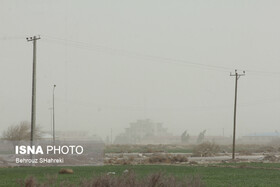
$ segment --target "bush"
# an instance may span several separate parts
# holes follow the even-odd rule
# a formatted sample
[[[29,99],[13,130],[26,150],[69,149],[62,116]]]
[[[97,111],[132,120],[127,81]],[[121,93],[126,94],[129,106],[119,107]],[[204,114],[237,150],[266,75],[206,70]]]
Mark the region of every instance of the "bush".
[[[213,156],[219,152],[220,151],[220,147],[216,144],[214,143],[206,142],[201,144],[200,144],[194,147],[193,152],[193,156],[200,156],[202,157]]]
[[[148,162],[151,163],[175,163],[184,162],[188,162],[188,157],[183,155],[179,155],[165,154],[156,154],[152,155],[152,156],[148,158]]]
[[[272,146],[262,146],[255,151],[257,152],[275,152],[278,150]]]
[[[30,123],[26,121],[22,121],[17,125],[10,126],[7,130],[3,131],[1,138],[1,139],[11,141],[15,141],[30,140],[31,132],[31,125]],[[40,139],[42,134],[41,128],[37,126],[34,129],[34,139]]]

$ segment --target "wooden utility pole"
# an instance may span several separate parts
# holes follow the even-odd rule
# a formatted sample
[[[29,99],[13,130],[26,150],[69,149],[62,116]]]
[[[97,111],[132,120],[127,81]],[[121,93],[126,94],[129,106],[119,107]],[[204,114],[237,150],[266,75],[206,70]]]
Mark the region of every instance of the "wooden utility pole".
[[[36,41],[40,39],[40,36],[32,36],[34,37],[30,37],[26,38],[28,42],[31,41],[33,42],[33,67],[32,84],[32,99],[31,116],[31,135],[30,139],[31,143],[31,147],[33,144],[34,136],[34,132],[36,121]]]
[[[231,73],[230,76],[235,76],[235,93],[234,108],[234,122],[233,126],[234,124],[233,129],[233,141],[232,154],[232,158],[234,161],[235,157],[235,145],[236,129],[236,114],[237,98],[237,90],[238,78],[239,80],[240,76],[244,76],[245,75],[245,71],[243,71],[243,74],[239,74],[237,71],[236,69],[234,74]]]

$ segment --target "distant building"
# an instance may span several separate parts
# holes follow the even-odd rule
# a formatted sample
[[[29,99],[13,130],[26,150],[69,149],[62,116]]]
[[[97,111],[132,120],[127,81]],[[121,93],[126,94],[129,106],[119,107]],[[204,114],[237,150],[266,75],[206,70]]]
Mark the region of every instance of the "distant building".
[[[114,142],[116,144],[141,144],[156,143],[161,143],[161,139],[162,141],[168,137],[172,137],[171,133],[167,133],[167,128],[163,128],[162,123],[157,123],[153,122],[149,119],[144,119],[146,120],[138,120],[135,122],[129,124],[131,125],[127,128],[125,128],[125,132],[117,136]]]
[[[259,133],[249,134],[242,137],[238,140],[238,143],[249,144],[265,144],[270,143],[275,140],[280,139],[280,133],[276,131],[275,132],[265,133]]]

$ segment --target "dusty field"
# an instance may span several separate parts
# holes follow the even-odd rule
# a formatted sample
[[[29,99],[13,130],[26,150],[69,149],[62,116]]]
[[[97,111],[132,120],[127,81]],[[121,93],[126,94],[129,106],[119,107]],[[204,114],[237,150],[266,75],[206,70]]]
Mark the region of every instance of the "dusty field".
[[[280,162],[280,147],[277,145],[236,145],[236,159],[232,161],[231,145],[225,145],[221,146],[211,143],[207,142],[202,144],[196,145],[114,145],[106,146],[105,153],[104,164],[113,165],[123,165],[130,164],[128,165],[151,164],[178,164],[182,165],[187,164],[203,164],[216,163],[239,162],[262,162],[266,163],[273,162]]]
[[[105,155],[104,164],[109,165],[130,165],[153,164],[172,164],[187,165],[202,164],[225,163],[232,163],[249,162],[272,163],[280,163],[280,153],[274,154],[260,154],[246,155],[242,155],[236,154],[236,158],[233,162],[230,154],[225,154],[221,153],[216,156],[206,157],[192,157],[191,154],[177,153],[107,153]]]

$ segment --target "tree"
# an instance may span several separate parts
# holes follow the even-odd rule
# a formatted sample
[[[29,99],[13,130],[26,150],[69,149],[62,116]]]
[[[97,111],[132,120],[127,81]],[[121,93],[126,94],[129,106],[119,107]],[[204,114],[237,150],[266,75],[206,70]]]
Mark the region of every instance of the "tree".
[[[197,139],[197,143],[202,143],[204,139],[206,131],[206,130],[203,131],[199,133],[201,134],[199,134]]]
[[[22,141],[26,141],[30,140],[31,132],[31,127],[30,123],[26,121],[22,121],[17,125],[15,125],[8,127],[8,129],[2,133],[2,138],[3,140],[16,141],[14,142]],[[39,139],[41,138],[41,134],[39,126],[34,129],[34,140]]]
[[[181,136],[181,142],[184,143],[188,143],[190,137],[189,134],[188,135],[186,129]]]

